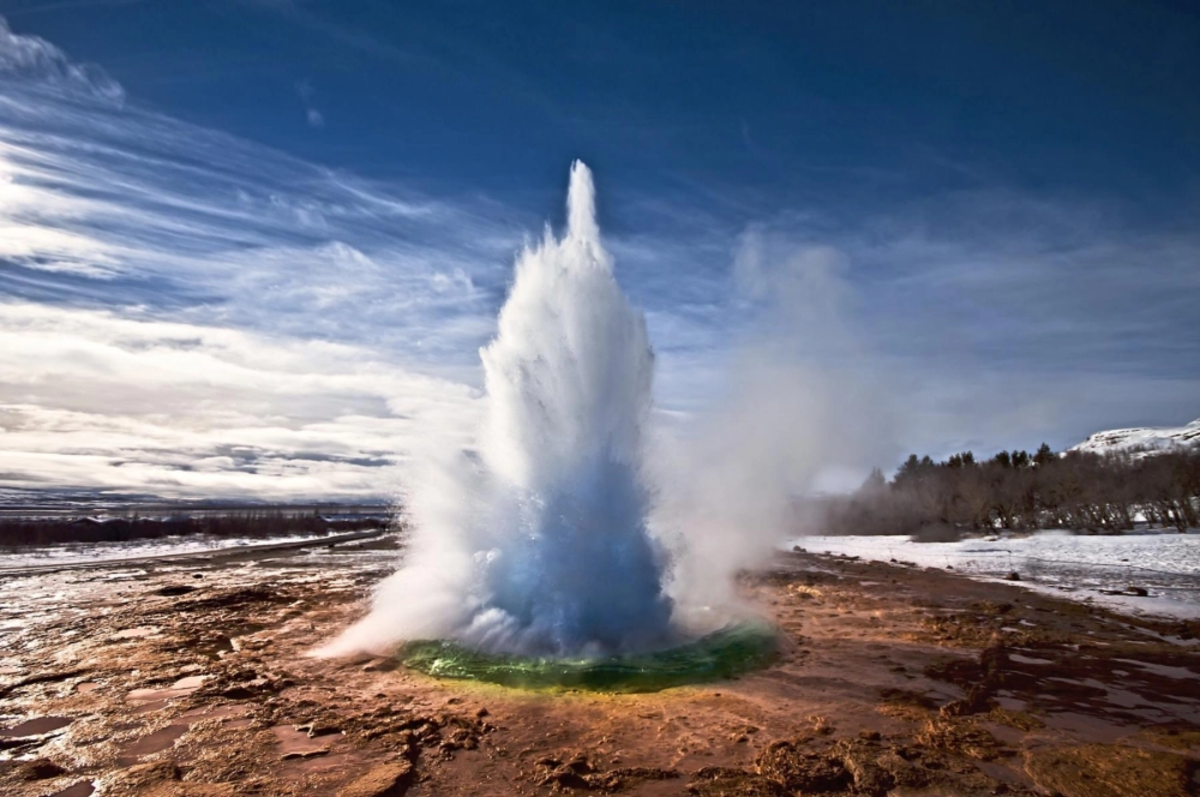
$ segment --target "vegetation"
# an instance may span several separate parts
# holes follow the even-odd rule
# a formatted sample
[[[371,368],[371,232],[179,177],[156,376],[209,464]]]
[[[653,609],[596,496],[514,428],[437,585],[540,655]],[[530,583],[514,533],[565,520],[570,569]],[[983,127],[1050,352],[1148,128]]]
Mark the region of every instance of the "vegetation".
[[[232,538],[264,538],[287,535],[344,532],[381,528],[387,525],[388,519],[370,516],[344,520],[329,520],[316,513],[288,513],[278,508],[225,514],[187,515],[157,519],[135,517],[98,520],[93,518],[0,518],[0,546],[41,545],[72,542],[77,543],[116,542],[198,534]]]
[[[1138,517],[1151,525],[1184,530],[1200,526],[1200,450],[1183,450],[1149,454],[1101,454],[1074,452],[1057,455],[1045,443],[1032,455],[1025,451],[1002,452],[980,463],[969,450],[938,463],[927,457],[910,456],[890,482],[876,469],[858,491],[848,496],[825,499],[823,510],[828,532],[845,534],[906,533],[929,539],[954,538],[960,531],[1019,530],[1054,528],[1110,533],[1133,529]]]

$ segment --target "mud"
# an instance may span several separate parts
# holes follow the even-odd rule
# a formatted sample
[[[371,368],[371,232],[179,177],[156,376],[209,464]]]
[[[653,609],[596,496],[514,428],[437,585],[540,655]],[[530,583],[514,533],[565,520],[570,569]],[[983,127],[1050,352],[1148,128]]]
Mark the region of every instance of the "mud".
[[[396,553],[387,541],[371,540],[315,551],[278,551],[247,557],[5,576],[0,585],[0,793],[17,797],[53,795],[474,795],[478,794],[781,795],[1180,795],[1200,793],[1200,623],[1126,617],[1022,590],[1019,585],[974,582],[945,571],[796,553],[743,580],[746,596],[781,627],[781,655],[772,667],[736,678],[637,695],[563,691],[532,692],[424,677],[384,659],[316,660],[304,654],[363,612],[370,587],[391,570]]]

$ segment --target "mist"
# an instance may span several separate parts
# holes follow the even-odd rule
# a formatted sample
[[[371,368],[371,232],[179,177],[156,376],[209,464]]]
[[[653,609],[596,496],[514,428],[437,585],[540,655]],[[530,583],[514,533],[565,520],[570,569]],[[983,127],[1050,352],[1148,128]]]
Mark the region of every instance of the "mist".
[[[860,334],[849,258],[835,248],[795,240],[756,225],[742,233],[732,254],[732,280],[746,324],[730,348],[717,399],[709,408],[661,429],[655,471],[661,501],[656,505],[655,526],[676,552],[670,590],[687,622],[708,624],[750,609],[737,598],[734,578],[739,571],[764,564],[786,538],[822,531],[821,510],[805,498],[855,489],[876,465],[894,460],[900,450],[896,441],[902,415],[889,401],[890,365]]]

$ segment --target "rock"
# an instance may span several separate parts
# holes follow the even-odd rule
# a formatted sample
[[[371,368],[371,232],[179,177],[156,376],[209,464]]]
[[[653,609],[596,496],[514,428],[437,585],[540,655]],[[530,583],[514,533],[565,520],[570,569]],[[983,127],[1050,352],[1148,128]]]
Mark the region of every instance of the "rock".
[[[1028,753],[1025,770],[1041,788],[1069,797],[1140,797],[1153,794],[1157,797],[1183,797],[1194,792],[1191,787],[1194,762],[1180,755],[1119,745],[1088,744],[1045,748]]]
[[[385,672],[395,670],[398,664],[396,660],[385,657],[378,657],[363,665],[361,669],[365,672]]]
[[[612,770],[609,774],[623,781],[655,781],[680,778],[679,770],[648,767],[628,767]]]
[[[1142,597],[1148,597],[1148,590],[1142,587],[1136,586],[1129,586],[1126,590],[1126,594]]]
[[[1013,570],[1004,577],[1005,580],[1014,582],[1023,580],[1022,579],[1019,573]]]
[[[25,762],[20,766],[21,777],[28,781],[50,779],[67,773],[66,769],[45,758],[40,758]]]
[[[175,762],[167,760],[134,765],[119,772],[116,781],[116,785],[131,793],[140,793],[152,787],[156,787],[164,783],[171,783],[180,779],[181,771]]]
[[[583,774],[589,774],[597,771],[591,763],[586,754],[582,752],[577,752],[565,765],[576,773]]]
[[[303,724],[294,726],[295,730],[306,734],[310,738],[314,738],[326,735],[341,733],[339,728],[328,724],[317,722],[310,722]]]
[[[849,786],[853,778],[840,759],[834,756],[803,752],[792,742],[783,741],[771,744],[760,756],[757,762],[758,774],[782,784],[787,790],[803,792],[834,792],[842,790]]]
[[[328,748],[320,748],[315,750],[295,751],[282,754],[280,760],[285,761],[299,759],[307,759],[326,755],[330,752]]]
[[[786,797],[791,793],[776,781],[762,775],[738,769],[721,767],[705,767],[698,771],[687,787],[688,793],[702,797]]]
[[[178,585],[168,585],[155,590],[153,594],[166,597],[174,597],[184,595],[196,591],[196,587],[180,584]]]
[[[536,783],[540,786],[555,786],[570,789],[588,789],[590,785],[587,778],[566,766],[560,766],[547,773]]]
[[[168,784],[164,784],[146,792],[138,792],[139,797],[235,797],[235,786],[231,784],[211,784],[183,782]]]
[[[876,760],[876,764],[889,774],[897,787],[908,788],[920,788],[927,785],[928,779],[926,772],[908,761],[895,750],[889,750],[882,753]]]
[[[940,717],[936,719],[927,720],[924,726],[916,735],[915,739],[917,743],[931,749],[963,755],[983,761],[991,761],[1000,756],[1003,751],[1002,747],[993,735],[982,728],[950,718]]]
[[[839,745],[842,764],[852,777],[855,791],[873,797],[884,797],[895,785],[895,780],[889,772],[877,763],[878,747],[855,740],[850,740]]]
[[[337,797],[399,797],[405,794],[412,782],[414,773],[413,765],[405,760],[392,763],[378,765],[337,793]]]

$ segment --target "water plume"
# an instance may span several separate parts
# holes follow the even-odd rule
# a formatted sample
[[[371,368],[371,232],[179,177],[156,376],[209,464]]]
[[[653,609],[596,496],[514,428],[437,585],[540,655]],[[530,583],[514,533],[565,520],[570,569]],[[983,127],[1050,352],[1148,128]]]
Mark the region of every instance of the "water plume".
[[[667,558],[647,529],[651,496],[643,466],[654,362],[643,315],[628,304],[614,277],[612,260],[600,241],[591,171],[579,161],[571,167],[566,233],[559,239],[548,229],[540,242],[519,254],[510,296],[500,313],[496,338],[481,351],[488,405],[477,451],[452,454],[424,466],[407,488],[406,509],[413,531],[401,570],[380,584],[370,614],[320,652],[330,655],[357,650],[388,651],[404,640],[452,639],[479,651],[541,656],[610,656],[663,647],[675,641],[672,602],[663,589]]]

